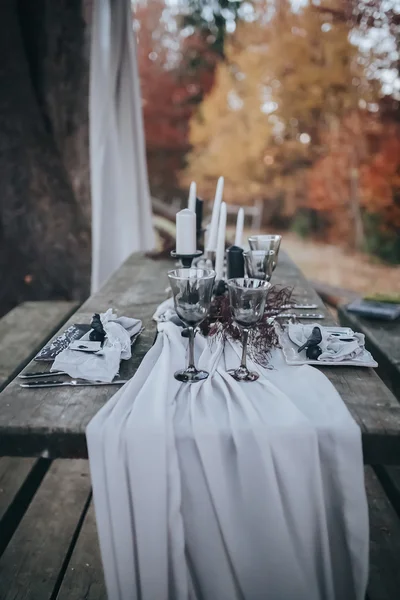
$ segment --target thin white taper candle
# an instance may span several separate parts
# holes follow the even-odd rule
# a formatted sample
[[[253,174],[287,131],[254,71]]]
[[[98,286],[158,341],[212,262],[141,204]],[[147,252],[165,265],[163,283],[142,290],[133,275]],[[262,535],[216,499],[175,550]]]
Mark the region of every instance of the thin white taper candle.
[[[226,226],[227,216],[226,203],[222,201],[220,208],[220,214],[218,226],[217,240],[216,257],[215,262],[216,280],[222,279],[223,275],[223,270],[225,250]]]
[[[188,202],[188,209],[193,212],[196,212],[196,193],[197,191],[195,182],[191,182],[190,186]]]
[[[238,212],[236,226],[235,240],[234,245],[240,247],[242,247],[243,232],[244,224],[244,209],[240,208]]]
[[[210,228],[207,242],[206,251],[210,251],[215,252],[217,247],[218,226],[220,213],[220,209],[223,195],[224,183],[224,178],[221,176],[218,180],[215,197],[212,214]]]

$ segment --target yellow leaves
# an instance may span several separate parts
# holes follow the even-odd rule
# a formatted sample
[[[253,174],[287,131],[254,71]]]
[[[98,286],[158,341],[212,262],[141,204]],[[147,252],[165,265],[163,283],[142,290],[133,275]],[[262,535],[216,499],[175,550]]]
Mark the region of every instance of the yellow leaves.
[[[183,177],[186,181],[195,178],[203,194],[213,194],[216,178],[222,174],[226,179],[226,200],[253,203],[256,197],[279,199],[276,204],[285,215],[293,214],[299,206],[309,205],[318,210],[333,210],[339,206],[342,217],[348,209],[350,180],[349,172],[354,160],[364,161],[364,137],[359,135],[361,120],[356,116],[346,117],[345,128],[340,125],[344,116],[354,114],[360,98],[360,90],[352,81],[363,82],[363,93],[367,102],[374,98],[374,90],[365,77],[364,67],[357,63],[357,48],[349,42],[350,25],[344,20],[330,18],[328,13],[322,14],[310,4],[298,12],[291,12],[291,3],[281,0],[275,18],[240,24],[225,46],[226,61],[218,65],[214,87],[202,104],[198,115],[192,119],[190,133],[191,152],[188,157],[188,165]],[[324,157],[329,139],[329,159]],[[344,153],[341,148],[344,142],[348,146]],[[312,174],[307,176],[314,162]]]

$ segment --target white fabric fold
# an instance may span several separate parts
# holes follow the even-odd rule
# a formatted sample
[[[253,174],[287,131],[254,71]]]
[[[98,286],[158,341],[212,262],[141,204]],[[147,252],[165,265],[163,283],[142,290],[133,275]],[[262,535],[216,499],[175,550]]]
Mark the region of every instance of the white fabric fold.
[[[102,349],[94,354],[72,350],[67,348],[57,355],[52,365],[51,371],[62,371],[74,378],[79,378],[91,381],[111,382],[118,373],[121,360],[128,360],[131,356],[131,338],[140,332],[143,323],[139,320],[127,317],[118,317],[110,309],[99,315],[106,335]],[[81,338],[82,342],[89,340],[90,331]]]
[[[180,336],[180,329],[171,323],[161,323],[156,343],[146,356],[134,378],[104,406],[86,428],[95,507],[109,600],[143,599],[294,600],[364,600],[368,567],[368,525],[360,431],[336,391],[324,375],[308,366],[287,367],[279,350],[273,352],[273,369],[258,369],[263,375],[256,383],[237,383],[225,370],[238,365],[240,348],[237,344],[210,343],[199,335],[196,339],[196,361],[211,374],[204,382],[190,385],[177,382],[172,374],[186,363],[186,341]]]

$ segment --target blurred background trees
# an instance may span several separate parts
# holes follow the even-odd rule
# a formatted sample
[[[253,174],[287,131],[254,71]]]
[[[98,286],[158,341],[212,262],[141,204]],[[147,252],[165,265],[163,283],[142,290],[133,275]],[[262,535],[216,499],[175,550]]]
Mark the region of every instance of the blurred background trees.
[[[139,47],[146,14],[157,6],[163,17],[158,20],[174,39],[174,44],[162,43],[163,51],[155,49],[161,37],[150,32],[143,52],[149,57],[151,47],[158,55],[151,68],[142,66],[141,72],[149,156],[160,142],[162,127],[154,144],[149,131],[157,124],[157,117],[151,115],[147,85],[157,67],[168,76],[172,89],[159,112],[181,136],[181,143],[172,141],[164,156],[165,167],[175,156],[176,164],[162,177],[160,166],[148,164],[153,192],[169,199],[180,197],[184,200],[189,182],[195,178],[201,195],[212,199],[217,177],[223,173],[226,183],[226,201],[250,206],[261,199],[264,206],[264,224],[281,229],[290,228],[303,235],[335,242],[350,248],[366,251],[392,262],[400,262],[400,212],[398,146],[400,139],[398,101],[400,97],[400,8],[394,0],[258,0],[240,2],[191,0],[179,3],[158,0],[154,3],[139,2]],[[179,126],[172,124],[178,113]]]
[[[150,185],[153,196],[176,207],[186,204],[189,182],[195,178],[200,196],[212,201],[218,176],[224,175],[226,183],[225,199],[234,205],[263,205],[264,227],[281,231],[292,230],[310,239],[333,243],[349,250],[360,250],[389,262],[400,262],[400,6],[398,0],[132,0],[132,25],[137,36]],[[6,0],[1,4],[0,147],[1,202],[0,207],[0,314],[25,299],[87,297],[90,273],[90,186],[88,148],[88,98],[91,0]]]

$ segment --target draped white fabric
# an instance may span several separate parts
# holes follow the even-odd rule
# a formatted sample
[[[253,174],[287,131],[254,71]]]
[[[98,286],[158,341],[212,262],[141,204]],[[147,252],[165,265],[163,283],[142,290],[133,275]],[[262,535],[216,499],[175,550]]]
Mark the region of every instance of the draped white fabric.
[[[89,103],[91,187],[92,205],[92,294],[132,252],[151,249],[155,245],[151,219],[151,206],[147,174],[139,77],[136,55],[136,42],[132,27],[131,0],[96,0],[93,5],[90,77],[90,99]]]
[[[360,432],[334,388],[323,374],[309,366],[287,367],[278,349],[273,356],[274,370],[261,369],[263,375],[257,383],[237,383],[225,370],[238,364],[240,348],[231,344],[210,346],[200,335],[196,339],[196,351],[200,367],[208,369],[212,375],[202,383],[182,384],[173,379],[173,372],[185,364],[187,343],[180,335],[180,329],[171,323],[161,323],[156,343],[145,357],[135,377],[102,408],[88,426],[87,435],[95,508],[109,600],[201,600],[363,600],[367,583],[368,561],[368,522]]]

